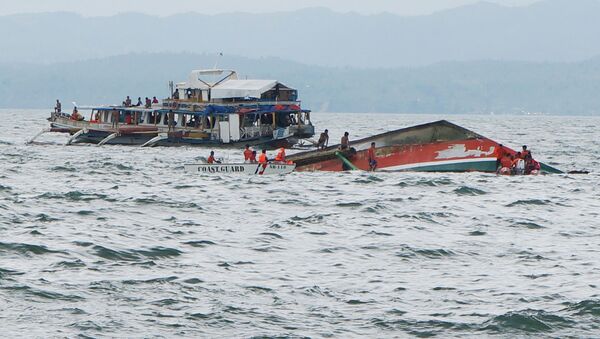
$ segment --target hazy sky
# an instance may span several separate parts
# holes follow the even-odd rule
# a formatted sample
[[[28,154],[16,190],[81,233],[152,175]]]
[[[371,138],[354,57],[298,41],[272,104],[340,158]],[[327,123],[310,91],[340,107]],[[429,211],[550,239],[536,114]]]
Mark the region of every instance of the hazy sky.
[[[353,11],[366,14],[378,13],[386,11],[402,15],[420,15],[477,2],[480,0],[22,0],[18,1],[8,0],[0,0],[0,15],[31,12],[66,11],[76,12],[88,16],[100,16],[111,15],[121,12],[139,12],[162,16],[191,11],[210,14],[235,11],[256,12],[267,12],[291,10],[309,7],[326,7],[336,11],[343,12]],[[540,0],[488,0],[486,1],[509,6],[519,6],[531,4]]]

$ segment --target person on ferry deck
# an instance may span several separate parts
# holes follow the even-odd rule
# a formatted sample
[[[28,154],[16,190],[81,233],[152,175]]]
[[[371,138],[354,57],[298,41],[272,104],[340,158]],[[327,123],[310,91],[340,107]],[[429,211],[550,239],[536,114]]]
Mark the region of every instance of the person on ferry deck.
[[[274,160],[280,162],[285,162],[285,148],[281,147]]]
[[[257,163],[257,159],[256,158],[257,152],[254,150],[253,150],[250,157],[249,162],[250,163]]]
[[[62,107],[62,106],[59,100],[58,99],[56,100],[55,113],[61,113]]]
[[[152,104],[158,104],[159,102],[157,98],[156,97],[155,95],[152,100]]]
[[[151,108],[152,103],[151,101],[147,96],[145,99],[145,108]]]
[[[372,141],[371,146],[368,150],[368,156],[369,170],[371,171],[375,171],[377,167],[377,163],[375,151],[376,149],[376,143]]]
[[[125,105],[126,107],[130,107],[132,104],[131,98],[128,96],[127,96],[125,101]]]
[[[526,157],[530,152],[528,150],[526,145],[524,145],[523,144],[521,153],[522,159],[525,159]]]
[[[207,163],[211,164],[216,163],[221,163],[221,162],[215,159],[214,155],[214,151],[212,151],[211,150],[210,155],[207,160]]]
[[[268,160],[266,152],[267,152],[266,149],[262,149],[260,156],[259,154],[258,163],[261,164],[267,164]]]
[[[244,161],[246,162],[250,162],[250,159],[252,155],[252,151],[249,144],[246,144],[245,147],[245,149],[243,153],[244,155]]]
[[[340,149],[343,150],[344,150],[348,149],[349,145],[349,132],[346,131],[341,139]]]
[[[327,147],[329,138],[327,129],[326,128],[322,134],[321,132],[318,142],[318,148],[323,149]]]

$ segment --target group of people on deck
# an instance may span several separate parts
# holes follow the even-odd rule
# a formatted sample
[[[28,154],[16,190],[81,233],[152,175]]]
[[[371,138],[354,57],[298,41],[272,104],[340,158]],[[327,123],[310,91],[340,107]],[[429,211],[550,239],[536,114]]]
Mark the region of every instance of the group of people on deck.
[[[122,102],[122,106],[127,107],[138,107],[143,106],[146,108],[151,108],[153,104],[158,104],[159,102],[155,95],[151,100],[148,96],[145,99],[145,103],[142,102],[141,97],[138,97],[137,103],[134,105],[132,105],[132,101],[130,97],[128,95],[125,100]]]
[[[257,153],[255,150],[251,149],[249,144],[245,144],[245,149],[243,153],[244,157],[244,163],[261,164],[266,164],[270,161],[282,163],[286,163],[286,155],[285,150],[283,147],[279,149],[277,154],[274,159],[270,160],[268,158],[266,149],[262,149],[261,154],[257,157]],[[211,151],[207,163],[211,164],[220,162],[215,159],[214,155],[214,151]]]
[[[526,145],[522,145],[522,150],[513,154],[506,149],[502,144],[499,144],[496,153],[497,162],[496,163],[498,174],[507,175],[523,175],[538,174],[541,169],[540,163],[533,159],[530,151],[528,150]]]

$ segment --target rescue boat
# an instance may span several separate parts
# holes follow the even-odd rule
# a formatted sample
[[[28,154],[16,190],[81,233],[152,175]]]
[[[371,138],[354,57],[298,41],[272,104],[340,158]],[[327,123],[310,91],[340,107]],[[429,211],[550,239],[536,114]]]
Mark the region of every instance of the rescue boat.
[[[236,163],[222,164],[216,163],[210,164],[206,163],[196,164],[185,164],[183,169],[187,172],[205,174],[235,174],[258,175],[288,174],[294,171],[296,165],[292,163],[284,163],[270,162],[266,164],[250,163]]]
[[[352,169],[369,170],[368,149],[374,141],[376,148],[377,171],[416,171],[439,172],[467,172],[471,171],[488,172],[496,172],[496,151],[499,147],[499,143],[481,135],[445,120],[438,121],[396,130],[350,142],[350,149],[341,151],[339,145],[331,146],[325,149],[298,153],[288,156],[287,159],[297,164],[296,171],[342,171]],[[541,162],[541,173],[562,173],[562,171]],[[517,152],[503,145],[505,150],[512,154]]]

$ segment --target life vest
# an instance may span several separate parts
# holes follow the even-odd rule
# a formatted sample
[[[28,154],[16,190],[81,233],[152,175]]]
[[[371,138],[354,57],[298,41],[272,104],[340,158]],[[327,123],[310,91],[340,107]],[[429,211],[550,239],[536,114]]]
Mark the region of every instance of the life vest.
[[[284,162],[285,160],[285,151],[282,147],[281,149],[278,153],[275,158],[275,161]]]
[[[504,156],[501,160],[501,166],[507,168],[513,167],[512,166],[512,162],[510,158],[506,156]]]
[[[244,150],[244,156],[245,160],[251,160],[252,155],[252,151],[253,150],[248,149]]]
[[[261,153],[259,156],[258,162],[262,164],[266,164],[267,162],[267,157],[265,153]]]
[[[216,161],[215,160],[214,156],[211,155],[207,160],[207,163],[212,164]]]

